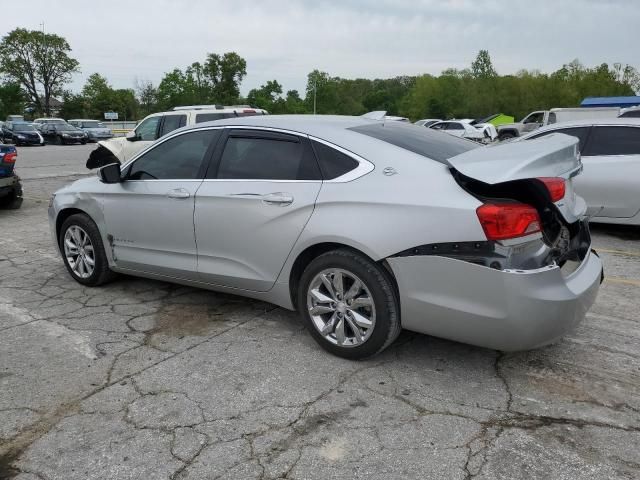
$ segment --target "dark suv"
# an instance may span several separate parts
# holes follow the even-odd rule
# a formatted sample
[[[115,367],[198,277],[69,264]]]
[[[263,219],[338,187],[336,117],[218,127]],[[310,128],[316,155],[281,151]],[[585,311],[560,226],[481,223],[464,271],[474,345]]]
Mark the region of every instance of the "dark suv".
[[[17,156],[17,151],[15,146],[0,144],[0,207],[8,206],[15,208],[20,206],[22,198],[22,188],[19,177],[14,172],[14,168]]]
[[[77,143],[86,144],[88,140],[88,137],[86,133],[80,129],[73,126],[65,122],[61,122],[59,123],[44,123],[40,128],[40,132],[46,142],[59,145],[66,144]]]

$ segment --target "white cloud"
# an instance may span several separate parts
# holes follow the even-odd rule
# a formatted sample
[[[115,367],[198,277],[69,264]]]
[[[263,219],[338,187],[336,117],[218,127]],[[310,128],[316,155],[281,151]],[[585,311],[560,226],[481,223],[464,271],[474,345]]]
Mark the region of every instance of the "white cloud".
[[[92,72],[101,72],[116,87],[132,87],[136,77],[158,82],[166,71],[203,60],[207,52],[235,51],[247,60],[248,74],[242,85],[243,93],[271,79],[277,79],[286,88],[304,91],[307,73],[316,67],[342,77],[389,77],[403,74],[438,73],[448,67],[462,68],[468,66],[480,48],[488,49],[499,73],[511,73],[523,68],[551,71],[576,58],[588,65],[619,62],[640,66],[640,52],[637,47],[640,36],[640,2],[619,0],[600,1],[592,0],[512,0],[508,2],[493,0],[423,0],[341,1],[337,0],[299,1],[195,1],[139,0],[135,2],[116,0],[105,2],[31,0],[27,9],[14,9],[4,18],[2,35],[17,27],[37,29],[43,20],[46,30],[66,37],[73,48],[73,54],[81,63],[82,72],[74,77],[73,88],[78,90]]]

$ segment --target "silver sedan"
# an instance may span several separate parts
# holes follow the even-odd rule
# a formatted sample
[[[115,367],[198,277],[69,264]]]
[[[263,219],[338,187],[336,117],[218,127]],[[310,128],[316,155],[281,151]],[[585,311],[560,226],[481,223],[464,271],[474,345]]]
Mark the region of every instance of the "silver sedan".
[[[581,321],[595,298],[602,276],[602,264],[591,248],[584,201],[573,192],[572,180],[581,170],[576,138],[557,134],[536,141],[485,147],[410,124],[359,117],[305,116],[263,116],[223,120],[179,129],[164,137],[123,165],[116,163],[101,168],[96,177],[79,180],[55,193],[49,211],[52,234],[71,276],[83,285],[97,286],[110,280],[119,272],[242,295],[298,310],[311,335],[326,350],[347,358],[360,358],[379,353],[395,340],[402,328],[496,349],[515,350],[534,348],[555,341]]]

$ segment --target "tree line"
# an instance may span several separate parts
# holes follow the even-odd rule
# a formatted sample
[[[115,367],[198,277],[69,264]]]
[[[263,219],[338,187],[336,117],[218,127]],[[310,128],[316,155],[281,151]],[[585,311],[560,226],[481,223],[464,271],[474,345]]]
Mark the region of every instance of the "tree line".
[[[79,62],[71,56],[71,47],[64,38],[55,34],[18,28],[3,37],[0,43],[0,119],[27,109],[35,115],[50,114],[52,99],[57,98],[64,102],[59,115],[65,118],[101,118],[106,111],[118,112],[120,118],[136,120],[154,112],[167,110],[180,105],[205,104],[248,104],[268,110],[272,114],[293,113],[335,114],[358,115],[375,110],[385,110],[391,115],[405,116],[413,120],[424,118],[477,118],[500,112],[520,118],[532,110],[576,106],[587,96],[634,95],[640,88],[640,76],[633,66],[616,63],[588,67],[575,60],[550,74],[535,70],[521,70],[514,74],[500,75],[494,68],[488,51],[482,49],[467,69],[447,69],[439,75],[400,76],[388,79],[342,78],[317,70],[308,73],[305,91],[285,90],[275,78],[249,91],[245,98],[240,95],[240,85],[247,72],[247,62],[235,52],[209,53],[202,62],[196,61],[185,68],[175,68],[164,75],[158,84],[138,79],[131,89],[114,89],[106,77],[98,73],[91,74],[80,92],[73,92],[66,88],[73,73],[79,72]]]

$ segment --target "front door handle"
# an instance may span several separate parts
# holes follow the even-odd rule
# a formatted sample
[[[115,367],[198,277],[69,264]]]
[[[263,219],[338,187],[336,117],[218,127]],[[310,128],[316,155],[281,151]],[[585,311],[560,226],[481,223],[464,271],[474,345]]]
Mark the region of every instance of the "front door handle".
[[[167,197],[173,199],[186,199],[190,197],[190,193],[185,189],[183,188],[179,188],[171,190],[167,193]]]
[[[288,193],[282,192],[274,192],[276,193],[271,193],[263,195],[262,198],[263,203],[270,205],[283,206],[287,206],[293,203],[294,199],[292,195]]]

